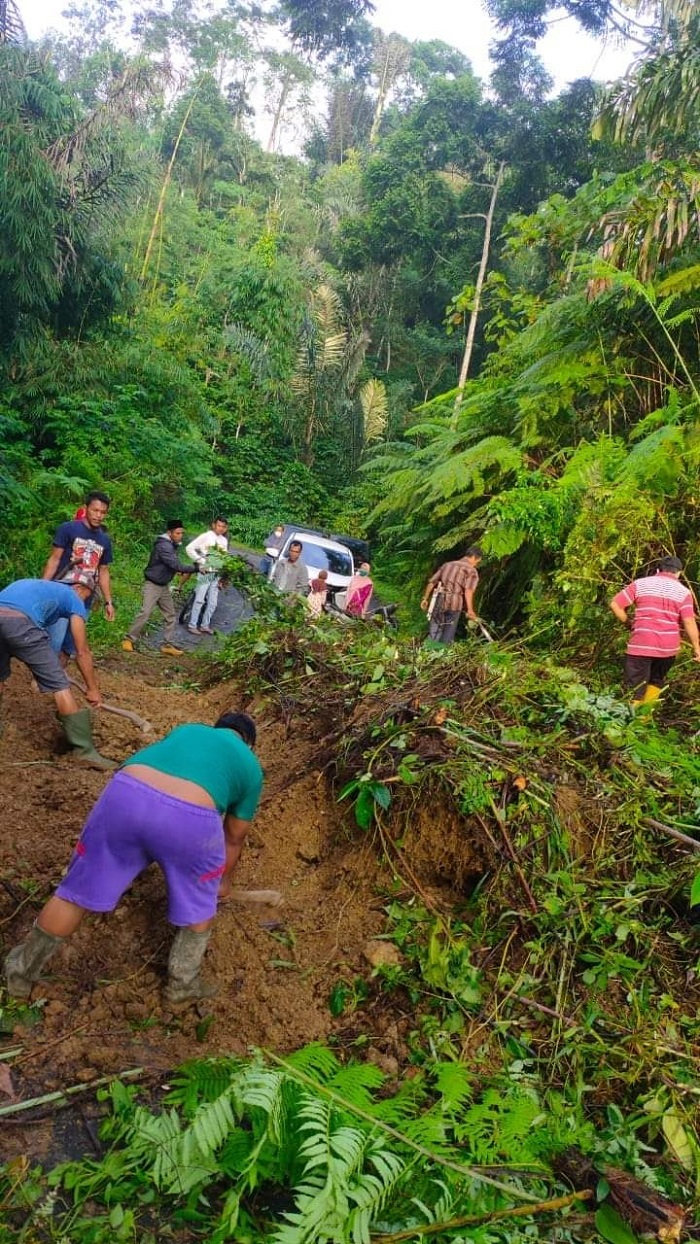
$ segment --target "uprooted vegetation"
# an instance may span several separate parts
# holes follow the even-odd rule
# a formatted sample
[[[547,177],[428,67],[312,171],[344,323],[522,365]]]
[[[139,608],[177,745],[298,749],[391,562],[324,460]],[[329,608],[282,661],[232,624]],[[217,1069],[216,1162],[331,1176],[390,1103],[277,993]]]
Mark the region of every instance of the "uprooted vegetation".
[[[326,830],[325,852],[340,842],[361,842],[374,853],[385,928],[374,948],[371,972],[339,972],[328,1003],[336,1022],[328,1047],[314,1045],[284,1058],[268,1048],[248,1059],[216,1057],[192,1062],[151,1092],[118,1083],[103,1092],[110,1106],[102,1132],[106,1155],[61,1167],[47,1177],[8,1166],[4,1186],[5,1221],[27,1239],[162,1239],[175,1230],[179,1239],[301,1241],[555,1238],[631,1244],[637,1232],[672,1239],[691,1228],[693,1191],[700,1171],[695,1127],[698,1031],[697,930],[689,900],[696,864],[690,844],[700,789],[693,705],[682,701],[662,707],[662,719],[631,717],[623,703],[549,658],[537,661],[515,648],[468,643],[447,651],[398,641],[380,631],[294,623],[281,612],[271,621],[258,618],[232,636],[207,673],[213,684],[236,678],[293,741],[304,737],[339,802],[340,821]],[[380,1057],[365,1035],[380,996],[403,1035],[395,1055]]]

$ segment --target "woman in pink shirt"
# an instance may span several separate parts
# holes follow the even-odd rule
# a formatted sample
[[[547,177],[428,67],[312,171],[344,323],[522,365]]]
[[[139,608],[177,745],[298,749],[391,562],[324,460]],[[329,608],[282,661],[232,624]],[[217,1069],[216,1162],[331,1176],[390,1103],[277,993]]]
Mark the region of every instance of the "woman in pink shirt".
[[[345,612],[355,617],[365,617],[367,612],[373,591],[373,584],[370,576],[370,563],[364,562],[351,580],[347,590]]]

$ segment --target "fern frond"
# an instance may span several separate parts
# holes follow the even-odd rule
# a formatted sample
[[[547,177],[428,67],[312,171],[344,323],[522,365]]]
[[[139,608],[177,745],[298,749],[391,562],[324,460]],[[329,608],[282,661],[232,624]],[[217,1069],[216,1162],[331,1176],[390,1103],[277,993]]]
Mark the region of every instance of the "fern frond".
[[[172,1087],[166,1097],[167,1104],[181,1107],[187,1115],[192,1115],[201,1103],[213,1101],[221,1095],[230,1084],[232,1076],[241,1063],[231,1058],[208,1058],[188,1061],[180,1066],[172,1078]]]
[[[287,1056],[286,1061],[292,1067],[307,1075],[315,1078],[322,1082],[329,1080],[341,1070],[341,1065],[336,1055],[326,1046],[319,1042],[315,1042],[303,1047]]]
[[[461,1109],[466,1101],[473,1096],[472,1078],[466,1066],[462,1063],[451,1061],[434,1064],[431,1070],[435,1080],[436,1087],[441,1095],[440,1107],[443,1112],[448,1113]]]
[[[380,1087],[386,1078],[380,1069],[373,1064],[352,1063],[339,1069],[327,1082],[329,1086],[351,1105],[357,1105],[366,1110],[370,1109],[373,1105],[372,1091]]]

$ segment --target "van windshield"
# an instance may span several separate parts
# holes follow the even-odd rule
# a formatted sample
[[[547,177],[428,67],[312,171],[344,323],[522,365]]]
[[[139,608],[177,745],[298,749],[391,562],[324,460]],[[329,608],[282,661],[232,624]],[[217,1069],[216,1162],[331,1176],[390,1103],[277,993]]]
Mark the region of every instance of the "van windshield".
[[[351,577],[353,573],[351,559],[348,553],[326,548],[318,544],[307,538],[303,540],[303,547],[300,559],[307,565],[316,570],[326,569],[331,573],[340,576]]]

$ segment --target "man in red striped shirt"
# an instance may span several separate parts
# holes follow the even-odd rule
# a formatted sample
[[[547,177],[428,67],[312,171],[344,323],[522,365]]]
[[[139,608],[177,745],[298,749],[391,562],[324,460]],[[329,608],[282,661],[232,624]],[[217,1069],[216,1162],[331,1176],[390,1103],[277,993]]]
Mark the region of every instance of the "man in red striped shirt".
[[[609,604],[616,619],[632,628],[625,661],[624,678],[626,686],[631,689],[633,706],[656,699],[665,685],[667,675],[680,647],[682,626],[692,646],[695,660],[700,662],[700,638],[694,612],[693,598],[690,590],[678,581],[683,567],[679,557],[668,556],[661,559],[656,574],[635,580],[616,595]],[[635,609],[633,617],[628,617],[627,611],[633,605]]]

